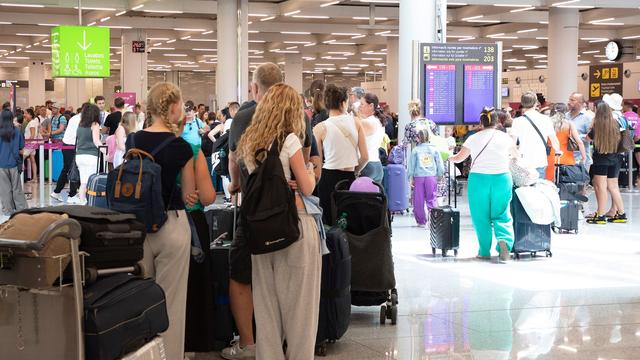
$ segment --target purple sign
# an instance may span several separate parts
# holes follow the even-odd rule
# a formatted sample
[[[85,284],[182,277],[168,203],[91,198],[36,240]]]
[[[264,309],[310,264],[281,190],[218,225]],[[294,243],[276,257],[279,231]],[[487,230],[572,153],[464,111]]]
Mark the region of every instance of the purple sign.
[[[437,123],[454,123],[456,119],[456,64],[447,64],[439,65],[427,64],[425,68],[425,117]]]
[[[495,77],[493,65],[464,65],[464,123],[478,123],[483,107],[487,107],[494,106],[495,102]]]

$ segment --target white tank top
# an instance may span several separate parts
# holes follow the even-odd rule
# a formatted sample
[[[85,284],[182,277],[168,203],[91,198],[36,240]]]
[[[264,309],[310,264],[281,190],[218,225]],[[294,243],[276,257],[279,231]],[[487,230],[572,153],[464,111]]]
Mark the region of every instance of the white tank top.
[[[322,124],[325,124],[326,134],[322,144],[325,161],[323,167],[324,169],[335,170],[354,167],[358,165],[358,152],[357,148],[358,134],[355,123],[355,121],[351,115],[346,114],[335,117],[330,117]],[[349,133],[356,144],[354,145],[349,137],[345,136],[345,132]]]
[[[379,119],[375,116],[371,116],[363,120],[376,129],[374,133],[370,135],[366,136],[366,141],[368,153],[368,162],[380,162],[379,153],[379,149],[381,146],[384,136],[384,129],[381,124]]]

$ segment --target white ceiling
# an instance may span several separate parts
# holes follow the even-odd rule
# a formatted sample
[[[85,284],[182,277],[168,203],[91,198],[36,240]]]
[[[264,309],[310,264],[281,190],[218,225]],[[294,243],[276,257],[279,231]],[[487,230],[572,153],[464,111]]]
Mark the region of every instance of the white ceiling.
[[[304,57],[304,70],[308,72],[327,72],[347,75],[380,74],[386,63],[387,40],[398,35],[398,1],[368,0],[333,1],[329,0],[249,0],[250,65],[255,66],[265,61],[283,63],[288,53]],[[637,42],[640,38],[640,0],[449,0],[448,12],[447,41],[489,42],[504,41],[506,69],[546,67],[548,9],[553,6],[578,7],[580,12],[580,61],[594,63],[603,61],[605,42],[610,39],[622,39],[628,59],[635,59]],[[112,65],[116,70],[120,65],[119,48],[121,28],[140,28],[146,30],[152,49],[149,59],[149,69],[175,69],[189,71],[211,71],[215,70],[217,2],[205,0],[163,1],[131,0],[83,0],[83,25],[111,27]],[[26,66],[29,60],[49,60],[48,34],[52,25],[78,25],[77,3],[69,0],[6,0],[12,3],[0,3],[0,66]],[[187,56],[173,57],[169,54],[183,54]],[[427,18],[430,14],[415,14]]]

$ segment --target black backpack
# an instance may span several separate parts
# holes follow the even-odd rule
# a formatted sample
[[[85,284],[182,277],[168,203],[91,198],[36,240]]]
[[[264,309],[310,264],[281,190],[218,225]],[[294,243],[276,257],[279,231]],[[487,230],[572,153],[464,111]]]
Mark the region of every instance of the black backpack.
[[[228,157],[229,153],[229,131],[219,137],[216,141],[212,146],[213,169],[217,175],[222,176],[229,176],[229,161]]]
[[[263,153],[267,154],[263,162],[256,160],[257,168],[249,175],[243,197],[243,203],[240,210],[243,226],[248,231],[247,238],[250,251],[254,255],[274,252],[286,248],[298,240],[300,236],[299,222],[295,200],[295,196],[286,179],[279,156],[279,147],[276,140],[269,151],[263,149],[256,151],[256,158]]]

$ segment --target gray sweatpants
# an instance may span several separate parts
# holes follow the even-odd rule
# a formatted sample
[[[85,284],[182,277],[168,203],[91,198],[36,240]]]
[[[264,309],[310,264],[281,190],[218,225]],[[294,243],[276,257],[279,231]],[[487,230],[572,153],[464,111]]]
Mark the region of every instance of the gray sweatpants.
[[[27,204],[21,183],[21,178],[17,167],[12,168],[0,168],[0,201],[3,214],[9,215],[15,212],[27,208]]]
[[[252,255],[252,282],[257,332],[256,347],[256,358],[260,360],[280,360],[284,359],[301,360],[309,360],[314,358],[315,344],[318,322],[321,280],[322,257],[317,226],[313,218],[305,213],[299,211],[301,237],[297,242],[282,250],[272,253],[260,255]],[[287,343],[287,353],[285,357],[282,346],[285,339]]]
[[[190,228],[185,210],[177,211],[171,210],[167,212],[168,219],[158,232],[147,234],[144,244],[144,255],[143,262],[146,275],[154,278],[165,292],[169,324],[168,330],[161,334],[165,345],[167,359],[174,360],[184,360],[185,327],[187,288],[190,258],[191,242]]]

